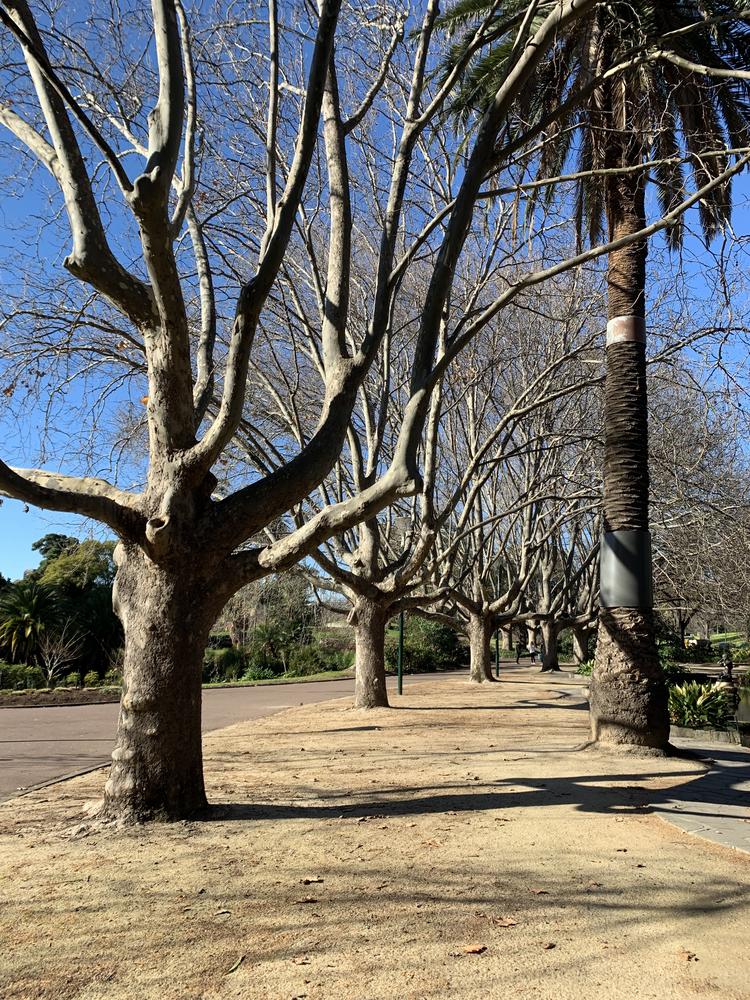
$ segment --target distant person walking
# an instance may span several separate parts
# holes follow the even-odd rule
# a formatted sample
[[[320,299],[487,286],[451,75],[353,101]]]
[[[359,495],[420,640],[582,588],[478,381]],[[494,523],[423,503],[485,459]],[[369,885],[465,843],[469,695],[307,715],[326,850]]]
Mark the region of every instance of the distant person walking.
[[[534,639],[529,644],[528,648],[532,665],[536,663],[537,649]]]

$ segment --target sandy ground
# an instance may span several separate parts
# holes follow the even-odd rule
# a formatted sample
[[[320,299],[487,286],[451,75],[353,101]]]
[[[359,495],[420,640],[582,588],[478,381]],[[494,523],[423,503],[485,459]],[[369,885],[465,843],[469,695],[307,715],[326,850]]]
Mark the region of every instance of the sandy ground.
[[[524,668],[508,673],[502,683],[473,688],[462,679],[413,686],[397,711],[355,712],[346,700],[306,707],[216,732],[205,739],[209,795],[219,805],[211,821],[115,831],[87,828],[83,806],[99,794],[104,774],[98,771],[0,806],[0,997],[53,1000],[191,1000],[199,998],[340,998],[370,1000],[385,998],[639,998],[750,998],[750,858],[691,839],[650,814],[647,806],[704,773],[699,763],[624,759],[573,750],[586,736],[586,713],[578,699],[565,696],[570,679],[544,679]]]

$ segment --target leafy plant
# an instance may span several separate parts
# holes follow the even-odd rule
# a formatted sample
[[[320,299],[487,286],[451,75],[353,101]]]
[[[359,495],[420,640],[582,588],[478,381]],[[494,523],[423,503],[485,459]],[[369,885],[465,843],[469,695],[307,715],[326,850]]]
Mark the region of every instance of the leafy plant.
[[[343,671],[351,668],[354,663],[355,658],[355,654],[353,650],[340,650],[326,653],[325,650],[321,650],[323,656],[326,664],[326,668],[332,670],[339,670]]]
[[[59,618],[59,603],[56,593],[50,588],[30,581],[20,581],[4,588],[0,597],[0,646],[4,647],[13,662],[27,662],[35,660],[38,654],[40,638],[50,627],[54,627]]]
[[[247,659],[244,651],[236,648],[221,649],[207,649],[204,654],[202,677],[203,683],[215,683],[236,680],[244,673],[247,665]]]
[[[273,670],[269,668],[256,666],[250,666],[245,672],[242,677],[243,680],[252,681],[272,679],[276,677],[277,673]]]
[[[0,661],[0,689],[10,690],[25,689],[40,689],[45,687],[45,681],[42,671],[37,667],[24,664],[10,664]]]
[[[122,683],[122,672],[117,668],[111,668],[104,674],[103,683],[106,686],[120,687]]]
[[[293,676],[305,676],[319,673],[325,669],[326,665],[322,654],[316,646],[310,645],[297,647],[291,650],[289,660],[288,673]]]
[[[89,671],[84,675],[83,682],[84,687],[95,687],[99,686],[100,681],[99,674],[95,671]]]
[[[702,684],[692,681],[671,687],[669,693],[669,707],[670,719],[673,724],[687,728],[704,728],[725,729],[731,715],[731,707],[725,691],[716,685]]]
[[[576,674],[583,676],[591,676],[593,670],[594,664],[594,659],[589,659],[589,660],[582,662],[577,669]]]
[[[403,669],[405,673],[420,673],[452,669],[460,665],[465,656],[455,630],[441,623],[421,618],[408,618],[405,624]],[[391,672],[396,671],[398,652],[398,634],[392,633],[386,636],[385,651],[386,668]]]

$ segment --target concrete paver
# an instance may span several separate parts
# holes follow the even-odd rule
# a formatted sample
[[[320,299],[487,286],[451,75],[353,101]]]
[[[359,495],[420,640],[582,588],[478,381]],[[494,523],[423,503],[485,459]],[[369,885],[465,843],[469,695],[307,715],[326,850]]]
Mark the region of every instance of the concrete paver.
[[[674,739],[673,743],[681,748],[704,754],[711,761],[710,768],[704,777],[692,782],[673,797],[652,805],[654,812],[683,831],[722,845],[750,853],[750,751],[741,747],[726,748],[723,744],[697,742],[692,740]]]

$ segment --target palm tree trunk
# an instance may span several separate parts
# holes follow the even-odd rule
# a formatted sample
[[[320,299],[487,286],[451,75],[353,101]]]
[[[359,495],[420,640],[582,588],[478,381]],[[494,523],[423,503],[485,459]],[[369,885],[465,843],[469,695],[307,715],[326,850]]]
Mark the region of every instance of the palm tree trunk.
[[[645,322],[646,240],[639,240],[608,255],[608,322],[604,411],[605,447],[604,470],[604,529],[602,571],[602,607],[600,615],[596,659],[590,690],[592,739],[596,744],[633,749],[664,750],[668,747],[669,727],[666,689],[658,659],[650,588],[649,487]],[[611,241],[636,233],[645,225],[644,179],[631,175],[611,183],[606,199]],[[619,162],[627,161],[628,150],[620,147]]]

